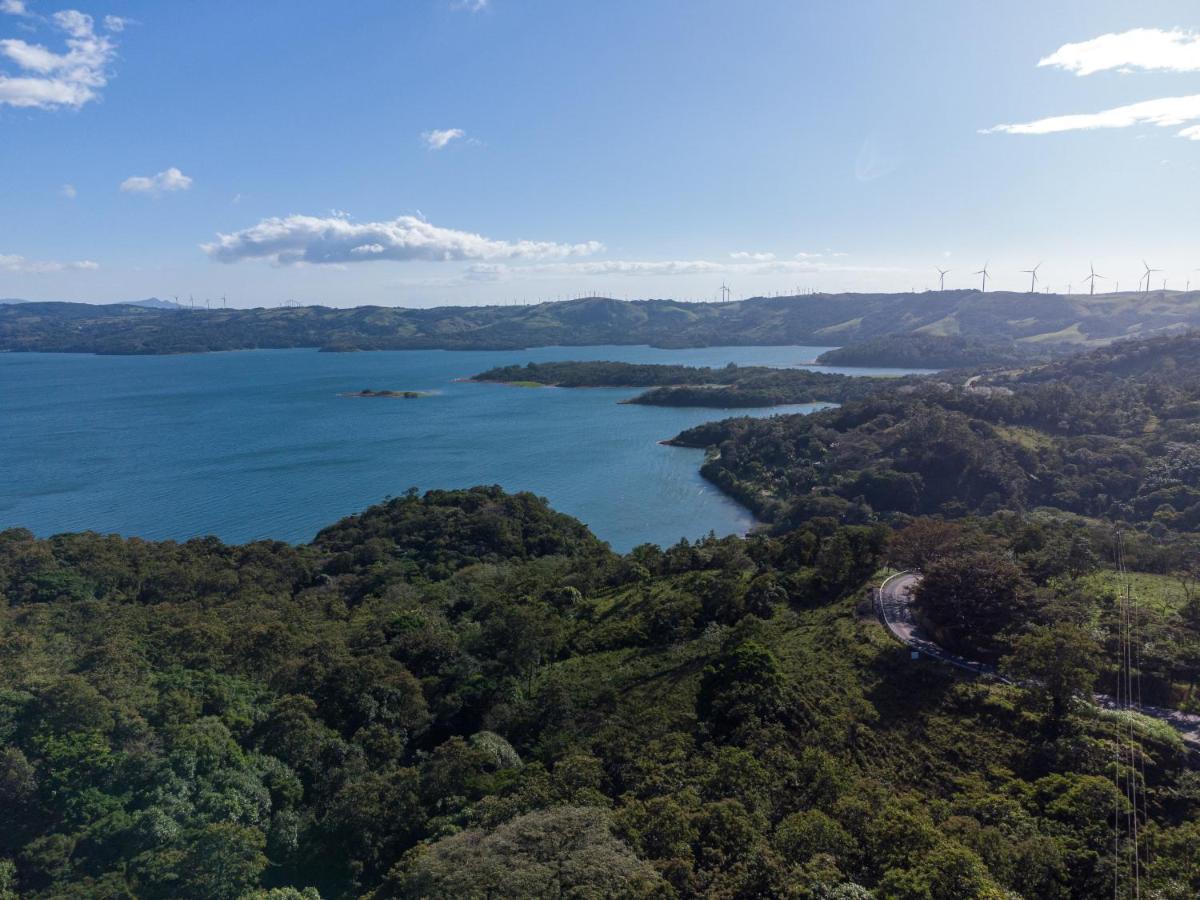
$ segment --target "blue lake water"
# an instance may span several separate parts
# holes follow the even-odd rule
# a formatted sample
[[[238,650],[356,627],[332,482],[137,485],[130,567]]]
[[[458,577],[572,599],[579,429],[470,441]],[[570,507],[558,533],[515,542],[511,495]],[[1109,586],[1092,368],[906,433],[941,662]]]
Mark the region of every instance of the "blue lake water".
[[[335,354],[304,350],[260,351],[155,357],[112,357],[65,354],[0,354],[0,527],[27,527],[40,536],[83,529],[170,540],[211,533],[231,543],[263,538],[306,542],[322,527],[411,486],[426,489],[492,484],[545,496],[557,510],[576,516],[621,552],[643,542],[674,543],[680,538],[743,532],[754,523],[748,513],[699,477],[702,452],[657,444],[695,424],[734,415],[811,411],[814,405],[754,410],[670,409],[617,403],[639,392],[631,389],[529,389],[456,381],[497,365],[568,359],[601,359],[705,365],[801,366],[826,347],[728,347],[674,350],[604,346],[497,351],[414,351]],[[415,400],[343,398],[338,394],[363,388],[432,391],[435,395]],[[900,374],[895,370],[813,368],[859,374]]]

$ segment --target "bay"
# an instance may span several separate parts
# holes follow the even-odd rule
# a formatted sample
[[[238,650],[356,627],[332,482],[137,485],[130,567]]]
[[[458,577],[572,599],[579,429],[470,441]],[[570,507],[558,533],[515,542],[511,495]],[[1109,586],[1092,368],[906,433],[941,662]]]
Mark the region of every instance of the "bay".
[[[749,514],[698,476],[703,452],[658,444],[690,426],[728,416],[810,412],[821,404],[751,410],[675,409],[619,404],[637,389],[527,389],[459,380],[497,365],[570,359],[715,365],[802,366],[828,347],[727,347],[661,350],[643,346],[541,347],[518,351],[408,351],[337,354],[303,350],[271,350],[172,356],[121,357],[66,354],[0,354],[0,527],[26,527],[39,536],[84,529],[154,539],[181,539],[211,534],[231,543],[268,538],[297,542],[310,540],[322,526],[413,486],[421,490],[492,484],[545,496],[556,509],[579,518],[620,552],[646,541],[668,545],[682,538],[742,533],[754,524]],[[362,399],[339,396],[366,388],[431,392],[420,399]],[[900,370],[811,367],[819,371],[886,375]]]

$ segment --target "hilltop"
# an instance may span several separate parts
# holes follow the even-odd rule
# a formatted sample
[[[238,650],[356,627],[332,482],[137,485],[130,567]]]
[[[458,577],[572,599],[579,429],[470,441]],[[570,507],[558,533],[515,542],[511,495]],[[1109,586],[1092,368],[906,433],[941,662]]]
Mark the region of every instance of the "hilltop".
[[[557,345],[646,344],[662,347],[737,345],[792,345],[841,346],[898,334],[983,338],[1032,345],[1101,345],[1119,338],[1167,333],[1200,326],[1200,291],[1104,294],[1095,296],[949,290],[940,292],[822,294],[750,299],[724,303],[689,303],[663,299],[626,301],[597,297],[524,306],[443,307],[424,309],[366,306],[341,309],[321,306],[206,310],[157,309],[129,304],[98,306],[80,303],[30,302],[0,306],[0,350],[121,354],[150,354],[240,349],[313,347],[331,350],[434,349],[505,349]]]

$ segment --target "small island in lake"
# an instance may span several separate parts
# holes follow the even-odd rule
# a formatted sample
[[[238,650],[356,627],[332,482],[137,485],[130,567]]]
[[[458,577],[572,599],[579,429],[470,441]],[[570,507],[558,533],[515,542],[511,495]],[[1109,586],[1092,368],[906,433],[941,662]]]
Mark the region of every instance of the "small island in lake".
[[[406,390],[401,391],[397,390],[383,390],[365,389],[357,392],[344,392],[339,396],[354,398],[370,398],[415,399],[430,396],[431,392],[426,392]]]

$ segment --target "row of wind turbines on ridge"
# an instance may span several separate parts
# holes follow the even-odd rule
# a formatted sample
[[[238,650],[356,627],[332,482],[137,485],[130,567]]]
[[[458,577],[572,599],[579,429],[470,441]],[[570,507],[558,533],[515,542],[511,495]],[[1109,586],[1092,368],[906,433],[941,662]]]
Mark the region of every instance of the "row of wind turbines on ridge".
[[[1150,267],[1144,259],[1145,274],[1137,280],[1140,291],[1144,282],[1146,294],[1150,291],[1151,276],[1155,273],[1160,273],[1165,270]],[[1095,271],[1094,264],[1089,264],[1090,273],[1082,279],[1089,283],[1089,295],[1094,295],[1095,280],[1107,280],[1107,276],[1100,275]],[[1031,276],[1030,293],[1034,293],[1039,279],[1037,273],[1043,263],[1039,263],[1030,269],[1020,271]],[[988,270],[988,262],[982,269],[972,273],[981,276],[981,292],[986,292],[987,281],[991,276]],[[951,270],[934,267],[939,274],[939,290],[944,291],[944,278]],[[1190,279],[1185,289],[1190,291]],[[1116,290],[1119,291],[1119,282],[1115,282]]]

